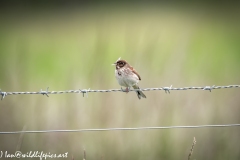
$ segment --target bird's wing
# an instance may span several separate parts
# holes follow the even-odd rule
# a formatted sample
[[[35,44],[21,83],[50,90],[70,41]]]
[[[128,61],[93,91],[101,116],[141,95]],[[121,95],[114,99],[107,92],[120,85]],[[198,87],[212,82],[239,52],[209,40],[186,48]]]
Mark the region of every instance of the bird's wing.
[[[139,74],[137,72],[133,67],[130,67],[133,73],[136,74],[139,79],[140,81],[141,79],[141,78]]]

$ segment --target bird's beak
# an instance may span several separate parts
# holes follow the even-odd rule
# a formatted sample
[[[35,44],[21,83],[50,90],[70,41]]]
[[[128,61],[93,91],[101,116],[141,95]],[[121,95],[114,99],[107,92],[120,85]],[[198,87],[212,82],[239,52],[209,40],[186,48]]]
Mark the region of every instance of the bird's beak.
[[[121,58],[120,56],[117,61],[115,63],[111,64],[116,66],[118,60],[122,59]]]

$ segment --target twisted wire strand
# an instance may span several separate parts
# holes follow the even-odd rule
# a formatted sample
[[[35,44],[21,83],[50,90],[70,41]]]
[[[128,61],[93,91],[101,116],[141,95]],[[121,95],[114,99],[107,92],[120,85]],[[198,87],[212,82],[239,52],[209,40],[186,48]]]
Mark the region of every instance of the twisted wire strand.
[[[156,127],[145,127],[127,128],[114,128],[96,129],[86,129],[68,130],[51,130],[29,131],[16,131],[4,132],[0,132],[0,134],[13,134],[30,133],[48,133],[65,132],[91,132],[108,131],[118,131],[135,130],[146,130],[163,129],[185,129],[204,128],[211,128],[216,127],[214,128],[221,127],[240,127],[240,124],[226,124],[224,125],[207,125],[189,126],[174,126]]]
[[[48,97],[49,94],[59,94],[76,93],[82,93],[84,98],[84,94],[86,94],[90,92],[126,92],[122,89],[117,89],[99,90],[90,90],[90,88],[88,89],[69,90],[63,91],[48,91],[49,86],[46,90],[47,91],[43,91],[42,89],[38,92],[2,92],[0,89],[0,95],[2,95],[2,99],[7,96],[10,95],[28,94],[40,94],[45,95]],[[138,90],[145,91],[150,91],[163,90],[167,93],[170,93],[170,90],[194,90],[192,89],[201,90],[209,90],[211,93],[211,90],[215,89],[219,89],[236,88],[240,88],[240,85],[234,85],[222,86],[218,86],[212,85],[214,86],[196,87],[188,87],[176,88],[172,88],[172,84],[170,87],[151,88],[137,89],[131,89],[128,91],[140,91]]]

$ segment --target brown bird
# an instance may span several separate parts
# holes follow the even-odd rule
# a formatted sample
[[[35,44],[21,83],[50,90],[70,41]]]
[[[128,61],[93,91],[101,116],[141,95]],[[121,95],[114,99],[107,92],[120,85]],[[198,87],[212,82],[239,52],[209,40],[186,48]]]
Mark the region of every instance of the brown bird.
[[[119,58],[113,65],[117,66],[116,67],[115,72],[115,76],[119,84],[120,85],[126,87],[126,92],[129,92],[129,90],[132,86],[135,89],[140,89],[138,85],[137,84],[141,79],[140,75],[137,72],[137,71],[124,60],[122,60]],[[137,95],[139,99],[144,98],[146,98],[142,91],[136,91]]]

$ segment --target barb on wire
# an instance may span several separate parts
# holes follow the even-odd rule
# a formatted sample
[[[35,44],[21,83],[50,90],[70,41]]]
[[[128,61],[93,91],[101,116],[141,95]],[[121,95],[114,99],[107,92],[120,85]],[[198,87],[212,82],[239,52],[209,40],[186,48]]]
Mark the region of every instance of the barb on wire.
[[[30,133],[48,133],[65,132],[90,132],[107,131],[118,131],[135,130],[145,130],[162,129],[185,129],[202,128],[227,127],[240,127],[240,124],[226,124],[224,125],[207,125],[189,126],[174,126],[156,127],[146,127],[128,128],[106,128],[100,129],[102,128],[96,129],[86,129],[68,130],[42,130],[36,131],[38,130],[28,131],[20,131],[0,132],[0,134],[13,134]]]
[[[211,88],[211,86],[207,86],[202,89],[204,90],[209,90],[211,93],[211,91],[215,86],[214,84]]]
[[[2,100],[7,96],[7,92],[2,92],[0,88],[0,95],[2,96],[1,99]]]
[[[85,93],[86,94],[88,98],[88,92],[90,91],[90,87],[87,91],[87,89],[82,89],[84,90],[79,89],[80,92],[78,92],[83,94],[83,98]]]
[[[43,89],[40,90],[40,94],[45,95],[48,97],[50,97],[48,95],[48,91],[49,87],[47,87],[46,91],[41,90]]]
[[[12,95],[27,94],[40,94],[45,95],[48,97],[49,94],[58,94],[75,93],[81,93],[83,94],[83,98],[87,93],[87,97],[89,92],[127,92],[121,88],[122,89],[117,89],[99,90],[90,90],[90,88],[88,89],[69,90],[63,91],[48,91],[49,87],[47,87],[46,91],[43,91],[41,88],[40,92],[4,92],[0,91],[0,95],[2,96],[2,99],[8,95]],[[209,90],[210,92],[214,89],[219,89],[236,88],[240,88],[240,85],[234,85],[222,86],[218,86],[212,85],[214,86],[195,87],[187,87],[177,88],[173,88],[172,85],[169,87],[152,88],[138,89],[128,89],[129,92],[134,91],[149,91],[164,90],[166,94],[167,93],[170,93],[170,90],[194,90],[192,89],[201,90]]]
[[[163,87],[163,90],[165,90],[165,93],[169,93],[170,95],[170,89],[172,88],[172,84],[170,87]]]

